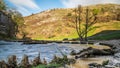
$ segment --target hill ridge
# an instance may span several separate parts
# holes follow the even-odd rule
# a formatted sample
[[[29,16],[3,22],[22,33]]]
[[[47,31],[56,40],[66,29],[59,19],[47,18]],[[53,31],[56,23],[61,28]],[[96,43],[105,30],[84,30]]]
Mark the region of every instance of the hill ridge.
[[[31,16],[24,17],[25,21],[26,28],[25,29],[28,34],[27,37],[31,37],[30,38],[39,40],[42,39],[48,40],[50,39],[57,40],[61,40],[65,38],[76,38],[78,37],[76,33],[75,26],[73,22],[70,21],[75,19],[73,17],[74,13],[74,9],[76,8],[67,8],[69,9],[63,8],[58,9],[60,8],[56,9],[52,9],[45,11],[35,14],[29,15]],[[116,30],[118,30],[120,26],[117,27],[113,27],[109,25],[111,24],[106,24],[104,23],[109,23],[110,21],[110,23],[115,25],[116,26],[116,21],[118,25],[120,21],[120,19],[117,19],[116,14],[117,16],[116,12],[119,13],[120,7],[120,5],[116,4],[106,4],[102,5],[98,4],[100,5],[95,6],[97,5],[91,7],[91,6],[88,8],[98,8],[100,11],[99,17],[98,21],[99,20],[98,24],[95,25],[100,25],[100,23],[102,23],[101,26],[106,25],[108,26],[106,27],[102,27],[103,30],[107,30],[107,27],[112,27],[109,29],[114,30],[118,29]],[[91,33],[88,35],[92,35],[96,33],[101,31],[100,29],[96,29]],[[83,12],[85,8],[86,7],[83,7]],[[118,15],[119,17],[119,14]]]

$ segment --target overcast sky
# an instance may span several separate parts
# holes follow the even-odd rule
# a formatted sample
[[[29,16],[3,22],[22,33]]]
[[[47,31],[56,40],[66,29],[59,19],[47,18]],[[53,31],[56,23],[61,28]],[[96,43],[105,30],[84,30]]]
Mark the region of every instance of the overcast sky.
[[[41,11],[48,10],[46,9],[59,8],[71,8],[75,7],[80,4],[81,5],[86,6],[87,5],[100,4],[111,3],[116,4],[120,4],[120,0],[4,0],[8,6],[9,6],[16,9],[21,13],[22,13],[23,16],[27,16],[32,14],[33,13],[37,13]]]

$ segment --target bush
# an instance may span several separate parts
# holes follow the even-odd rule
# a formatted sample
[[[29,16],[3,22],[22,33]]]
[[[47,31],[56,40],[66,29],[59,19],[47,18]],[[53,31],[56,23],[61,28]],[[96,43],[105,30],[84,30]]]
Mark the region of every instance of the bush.
[[[61,58],[54,56],[54,58],[51,62],[51,64],[58,64],[63,65],[68,64],[75,63],[75,60],[73,59],[68,59],[67,56],[65,56],[62,58]]]
[[[70,13],[68,13],[67,16],[72,16],[72,14]]]
[[[108,64],[109,62],[109,60],[105,60],[107,61],[103,61],[102,65],[104,66]]]
[[[64,38],[63,41],[67,41],[68,39],[69,38]]]

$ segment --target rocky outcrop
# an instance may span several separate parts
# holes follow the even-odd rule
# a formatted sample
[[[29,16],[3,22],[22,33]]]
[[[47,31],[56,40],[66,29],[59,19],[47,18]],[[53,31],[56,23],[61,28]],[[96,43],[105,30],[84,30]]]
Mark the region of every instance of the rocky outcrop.
[[[27,55],[24,55],[23,59],[22,60],[20,65],[22,66],[20,67],[26,68],[30,68],[30,65],[29,60]]]
[[[40,57],[40,52],[36,58],[34,58],[33,63],[34,66],[36,66],[40,64],[42,64]]]
[[[120,67],[120,53],[116,53],[112,59],[110,61],[109,59],[108,65],[118,67]]]
[[[107,41],[103,40],[105,41],[100,41],[99,44],[108,46],[112,48],[115,53],[111,59],[106,61],[108,62],[106,63],[107,62],[103,62],[103,65],[95,63],[89,64],[89,68],[95,68],[93,67],[104,68],[120,68],[120,40],[109,40]]]
[[[14,55],[13,55],[9,57],[8,60],[8,67],[12,68],[17,67],[17,57]]]
[[[86,48],[88,49],[84,49],[77,53],[74,51],[71,52],[71,55],[75,55],[75,57],[76,59],[81,58],[85,58],[97,56],[108,55],[114,55],[114,51],[111,49],[97,49],[90,47]]]
[[[0,11],[0,36],[10,38],[15,37],[17,29],[17,25],[16,24],[12,19],[10,15],[7,11],[1,10]]]
[[[101,45],[105,45],[111,47],[116,53],[120,53],[120,40],[119,39],[117,40],[109,40],[107,41],[103,40],[105,41],[100,41],[99,44]]]
[[[14,55],[13,55],[8,58],[8,62],[3,61],[5,60],[0,61],[0,68],[31,68],[35,67],[35,68],[40,65],[46,66],[43,68],[57,68],[62,66],[63,68],[63,65],[68,64],[74,64],[76,61],[73,59],[68,59],[67,56],[62,57],[64,58],[55,57],[51,62],[51,63],[48,64],[45,58],[44,57],[43,62],[41,62],[40,55],[39,53],[38,56],[35,58],[34,59],[32,62],[28,62],[30,61],[28,56],[26,55],[23,56],[23,58],[19,64],[17,62],[17,57]]]

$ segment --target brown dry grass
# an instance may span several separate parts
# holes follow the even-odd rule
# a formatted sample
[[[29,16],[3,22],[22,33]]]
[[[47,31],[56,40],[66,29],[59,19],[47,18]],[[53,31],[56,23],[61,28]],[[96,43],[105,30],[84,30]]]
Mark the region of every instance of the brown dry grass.
[[[78,36],[75,29],[75,25],[74,22],[70,21],[69,19],[70,19],[68,15],[67,17],[68,13],[74,14],[72,13],[74,13],[73,10],[75,9],[54,9],[56,10],[52,10],[45,12],[47,11],[40,13],[34,14],[30,16],[24,18],[25,20],[26,27],[25,29],[28,33],[27,37],[28,36],[31,37],[33,39],[38,40],[42,39],[43,40],[49,40],[47,39],[56,40],[61,40],[65,38],[69,38],[69,39],[73,38],[77,38]],[[101,26],[100,28],[96,29],[95,29],[87,35],[90,36],[97,33],[102,31],[103,30],[114,30],[119,29],[120,31],[120,26],[117,26],[120,25],[119,21],[117,25],[116,24],[116,22],[111,21],[109,22],[97,22],[99,23],[95,25],[100,26]],[[99,9],[103,8],[104,7],[111,8],[112,5],[113,7],[117,5],[113,5],[109,4],[111,5],[107,4],[109,5],[103,5],[91,6],[90,8],[94,7],[95,8],[99,7]],[[109,9],[105,11],[109,12],[112,10]],[[103,16],[106,14],[99,14]],[[72,20],[74,20],[74,17],[72,17]],[[110,13],[111,15],[114,13]]]

